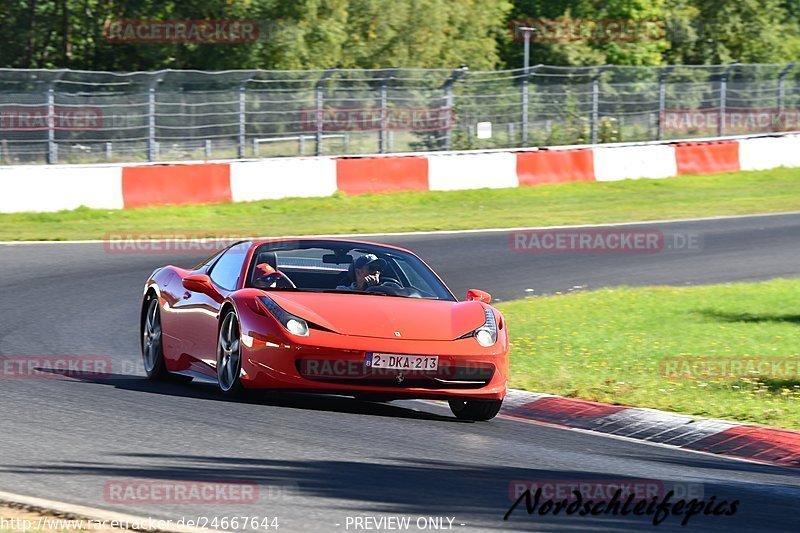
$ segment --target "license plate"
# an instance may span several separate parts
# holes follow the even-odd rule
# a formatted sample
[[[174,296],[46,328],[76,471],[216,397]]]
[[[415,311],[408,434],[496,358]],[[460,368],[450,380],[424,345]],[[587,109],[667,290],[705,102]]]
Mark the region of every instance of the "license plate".
[[[429,370],[437,370],[438,366],[438,356],[406,355],[378,353],[367,353],[366,363],[366,367],[371,368],[378,368],[396,370],[407,370],[411,371],[416,370],[424,371]]]

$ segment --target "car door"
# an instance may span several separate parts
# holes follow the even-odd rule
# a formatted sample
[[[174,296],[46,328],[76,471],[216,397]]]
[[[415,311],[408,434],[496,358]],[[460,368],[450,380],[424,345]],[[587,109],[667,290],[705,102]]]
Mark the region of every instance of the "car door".
[[[251,246],[251,242],[243,242],[232,246],[221,255],[206,271],[212,282],[213,290],[208,293],[185,290],[183,297],[175,307],[180,309],[182,328],[182,350],[189,357],[189,369],[215,377],[216,356],[219,314],[222,304],[229,293],[239,288],[244,264]]]

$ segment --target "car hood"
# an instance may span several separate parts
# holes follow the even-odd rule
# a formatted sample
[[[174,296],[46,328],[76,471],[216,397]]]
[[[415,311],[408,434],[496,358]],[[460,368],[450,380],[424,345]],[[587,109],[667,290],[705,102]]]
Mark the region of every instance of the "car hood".
[[[369,337],[414,340],[453,340],[480,327],[485,321],[484,306],[478,302],[460,302],[355,294],[283,292],[268,291],[268,295],[286,311],[340,334]]]

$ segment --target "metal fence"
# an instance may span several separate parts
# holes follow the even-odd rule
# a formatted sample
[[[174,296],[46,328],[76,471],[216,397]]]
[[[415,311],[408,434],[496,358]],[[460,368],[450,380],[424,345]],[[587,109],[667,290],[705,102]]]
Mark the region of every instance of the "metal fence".
[[[800,65],[732,65],[725,66],[601,67],[561,67],[542,65],[508,71],[474,72],[464,68],[453,70],[405,69],[298,71],[174,71],[119,73],[60,70],[0,70],[0,164],[19,164],[217,159],[311,154],[351,154],[556,145],[683,138],[798,130]]]

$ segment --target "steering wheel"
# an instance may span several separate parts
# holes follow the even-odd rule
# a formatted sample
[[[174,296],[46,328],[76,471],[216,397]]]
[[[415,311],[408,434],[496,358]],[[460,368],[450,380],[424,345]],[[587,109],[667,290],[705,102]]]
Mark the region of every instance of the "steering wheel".
[[[275,284],[275,288],[296,288],[295,284],[287,275],[279,271],[277,271],[263,278],[258,279],[253,282],[253,287],[263,289],[272,288],[273,283]]]
[[[396,296],[401,296],[417,298],[421,298],[422,294],[416,289],[412,287],[403,287],[401,283],[397,280],[392,278],[383,278],[381,284],[368,287],[364,290],[366,292]]]

